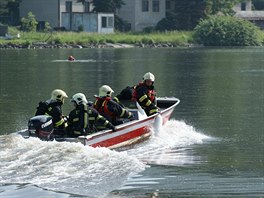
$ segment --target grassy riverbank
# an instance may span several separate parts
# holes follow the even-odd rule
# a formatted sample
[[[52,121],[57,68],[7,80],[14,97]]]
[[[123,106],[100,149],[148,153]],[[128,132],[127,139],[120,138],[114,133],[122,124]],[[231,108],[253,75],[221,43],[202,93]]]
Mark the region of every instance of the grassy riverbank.
[[[130,33],[124,33],[102,34],[82,32],[51,32],[47,33],[33,32],[17,32],[13,30],[9,34],[15,37],[11,39],[0,39],[0,45],[30,45],[36,43],[46,43],[52,45],[83,45],[81,46],[104,44],[109,43],[116,44],[118,43],[136,45],[158,45],[181,46],[186,46],[194,42],[193,41],[192,32],[174,31],[170,32],[156,33],[142,33],[138,34]],[[20,38],[16,38],[17,33],[20,33]]]

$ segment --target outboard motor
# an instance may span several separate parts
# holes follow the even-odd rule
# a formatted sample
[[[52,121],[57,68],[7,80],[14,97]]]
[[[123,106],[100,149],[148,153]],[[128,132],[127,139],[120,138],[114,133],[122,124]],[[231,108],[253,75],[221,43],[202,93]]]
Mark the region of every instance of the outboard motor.
[[[42,140],[48,141],[54,139],[53,134],[54,129],[52,121],[52,117],[45,115],[39,115],[31,118],[28,123],[28,128],[29,136],[37,137],[41,139]]]

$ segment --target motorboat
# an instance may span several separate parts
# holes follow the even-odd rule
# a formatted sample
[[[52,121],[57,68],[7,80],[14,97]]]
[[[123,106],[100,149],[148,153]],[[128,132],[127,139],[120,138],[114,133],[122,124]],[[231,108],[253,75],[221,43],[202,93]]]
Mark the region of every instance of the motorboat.
[[[143,109],[136,103],[134,108],[132,108],[128,105],[127,109],[134,114],[134,120],[126,122],[122,124],[116,126],[116,131],[108,130],[99,131],[95,133],[89,135],[76,137],[77,138],[63,137],[55,137],[54,139],[55,141],[78,142],[82,143],[82,144],[94,147],[106,147],[112,149],[118,148],[131,145],[141,141],[145,140],[150,137],[152,133],[160,129],[170,118],[175,108],[180,102],[179,98],[171,97],[158,97],[157,100],[157,105],[160,110],[160,112],[151,116],[147,116]],[[39,132],[45,134],[52,130],[52,121],[50,117],[37,117],[33,117],[34,122],[38,122],[38,126],[44,129]],[[18,132],[21,135],[25,138],[28,138],[32,136],[36,136],[30,129],[30,123],[29,128]]]

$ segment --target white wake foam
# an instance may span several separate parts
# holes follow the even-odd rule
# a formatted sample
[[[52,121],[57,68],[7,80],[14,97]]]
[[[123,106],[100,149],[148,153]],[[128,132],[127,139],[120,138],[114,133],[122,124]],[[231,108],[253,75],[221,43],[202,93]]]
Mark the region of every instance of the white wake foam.
[[[75,193],[81,195],[87,195],[97,197],[102,196],[121,186],[130,174],[136,173],[144,170],[145,165],[134,157],[130,157],[124,152],[118,152],[103,148],[95,148],[84,146],[79,143],[55,142],[44,142],[34,138],[25,139],[17,135],[13,136],[1,136],[0,153],[0,184],[11,183],[30,183],[41,187],[47,189],[71,193]]]
[[[191,126],[182,121],[170,120],[165,127],[162,127],[159,133],[153,135],[150,139],[127,150],[118,152],[110,150],[106,148],[94,148],[77,143],[61,142],[45,142],[35,138],[25,139],[18,135],[14,135],[0,136],[0,184],[17,184],[30,183],[46,189],[63,192],[94,197],[102,197],[115,189],[117,189],[130,177],[142,171],[147,167],[145,163],[150,164],[170,165],[175,166],[188,163],[192,163],[193,159],[186,151],[185,148],[194,144],[201,144],[207,141],[211,138],[197,131]]]

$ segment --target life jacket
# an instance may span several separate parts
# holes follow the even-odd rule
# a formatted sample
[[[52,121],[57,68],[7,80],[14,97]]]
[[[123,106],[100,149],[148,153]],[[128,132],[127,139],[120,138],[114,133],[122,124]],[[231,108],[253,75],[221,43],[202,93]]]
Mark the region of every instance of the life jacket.
[[[94,108],[102,115],[104,115],[104,116],[112,119],[116,117],[114,113],[110,111],[109,111],[108,107],[108,103],[111,99],[111,97],[96,97],[96,100],[94,104]]]
[[[137,89],[140,87],[144,87],[142,86],[146,87],[146,92],[147,90],[146,94],[149,100],[153,103],[155,102],[156,92],[153,87],[152,89],[151,89],[147,87],[144,83],[139,83],[139,86],[138,84],[134,90],[133,88],[133,94],[132,101],[137,101],[138,96]]]

